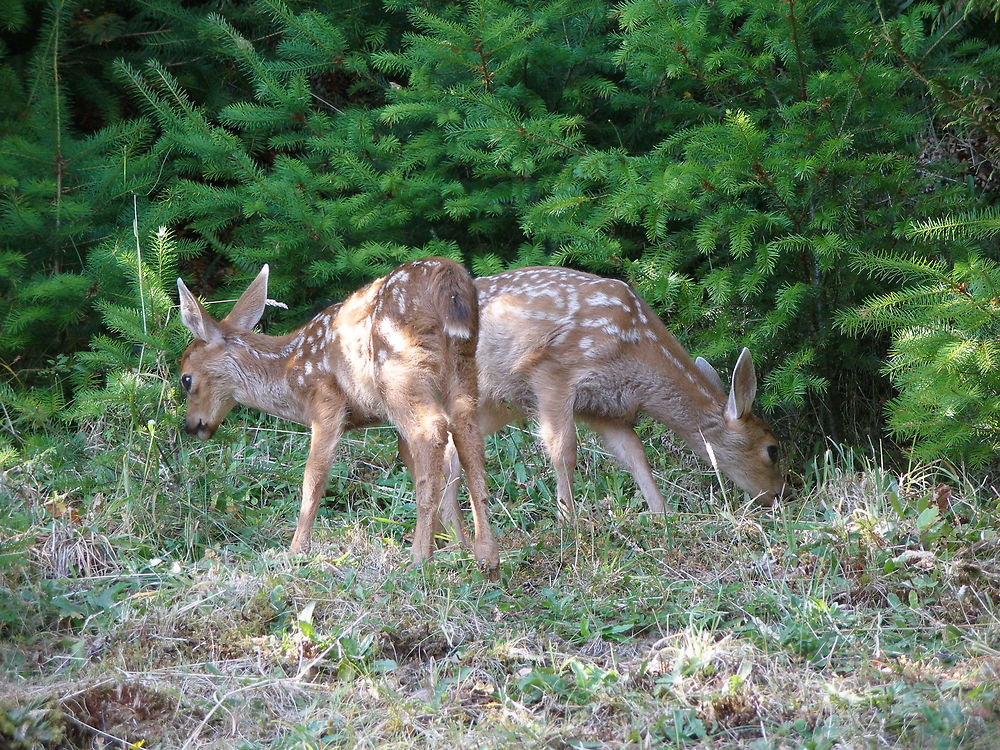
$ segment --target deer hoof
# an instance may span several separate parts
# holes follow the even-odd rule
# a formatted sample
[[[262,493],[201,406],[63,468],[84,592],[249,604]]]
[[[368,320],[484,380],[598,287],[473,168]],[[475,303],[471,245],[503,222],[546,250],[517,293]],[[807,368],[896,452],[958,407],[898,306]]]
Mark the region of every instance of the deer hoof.
[[[479,569],[488,580],[495,581],[499,579],[499,553],[495,541],[491,540],[484,543],[477,543],[475,546],[475,555]]]
[[[429,546],[425,548],[421,545],[420,547],[414,545],[411,550],[411,555],[414,569],[422,564],[430,560],[432,555],[432,550]]]
[[[305,554],[310,551],[311,543],[310,541],[303,541],[293,538],[288,550],[288,555],[296,555]]]
[[[485,579],[491,582],[497,582],[499,579],[499,563],[491,563],[485,560],[477,560],[477,566]]]

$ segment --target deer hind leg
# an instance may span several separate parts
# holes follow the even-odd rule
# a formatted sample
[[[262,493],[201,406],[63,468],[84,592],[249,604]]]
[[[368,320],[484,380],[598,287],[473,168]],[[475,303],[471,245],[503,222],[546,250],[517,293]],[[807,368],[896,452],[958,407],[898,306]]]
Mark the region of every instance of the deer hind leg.
[[[461,529],[462,513],[458,499],[460,486],[461,463],[454,440],[450,440],[445,453],[445,488],[440,507],[440,519],[445,529]],[[478,423],[480,435],[484,439],[512,421],[518,416],[513,410],[500,403],[480,401],[478,411]]]
[[[586,423],[599,434],[605,446],[620,463],[631,475],[642,493],[650,512],[660,514],[664,512],[664,501],[655,481],[645,453],[644,447],[632,427],[626,424],[606,420],[588,419]]]
[[[432,537],[440,544],[451,535],[465,548],[470,548],[467,536],[461,522],[461,516],[457,514],[451,518],[440,512],[435,514],[432,526]],[[403,435],[400,431],[397,435],[397,454],[407,468],[414,483],[416,475],[411,448]],[[450,439],[446,448],[445,466],[448,467],[448,451],[455,453]],[[460,467],[457,467],[457,455],[456,457],[456,482],[460,477]],[[443,493],[447,496],[448,490],[447,485]],[[450,475],[446,470],[446,481]]]
[[[577,461],[577,445],[573,409],[573,397],[569,390],[565,374],[554,373],[542,380],[536,377],[534,391],[537,402],[537,416],[542,440],[556,474],[557,490],[557,516],[562,522],[573,520],[577,514],[573,497],[573,477]]]
[[[412,548],[412,555],[415,562],[422,562],[432,555],[434,526],[443,483],[442,465],[444,457],[444,451],[448,436],[448,419],[442,411],[425,402],[408,413],[399,415],[394,421],[408,447],[417,509],[417,516]]]
[[[473,550],[477,561],[489,578],[498,578],[499,552],[488,518],[488,501],[483,440],[477,420],[477,414],[475,397],[468,393],[463,393],[450,399],[449,409],[451,436],[455,452],[466,476],[472,510],[475,535]],[[453,499],[442,515],[447,517],[449,512],[458,513],[457,499]],[[454,460],[449,469],[454,474]]]

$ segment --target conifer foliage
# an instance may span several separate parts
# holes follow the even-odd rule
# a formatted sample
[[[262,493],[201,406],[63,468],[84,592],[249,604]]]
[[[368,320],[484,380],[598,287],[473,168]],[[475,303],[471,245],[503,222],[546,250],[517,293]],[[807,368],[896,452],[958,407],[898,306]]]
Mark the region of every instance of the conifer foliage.
[[[949,17],[925,4],[892,10],[844,0],[733,0],[526,2],[495,0],[298,4],[261,0],[249,5],[108,4],[116,32],[104,44],[118,51],[113,76],[102,72],[101,127],[84,131],[62,100],[90,89],[81,75],[58,77],[53,46],[98,13],[59,3],[39,32],[33,67],[8,58],[8,77],[37,80],[33,123],[0,143],[23,161],[5,164],[0,284],[5,285],[0,355],[23,351],[42,322],[68,330],[73,321],[99,322],[94,303],[129,293],[128,279],[93,250],[106,241],[128,243],[134,206],[143,237],[161,225],[171,228],[179,261],[195,286],[240,285],[265,261],[273,268],[272,289],[294,320],[405,259],[436,253],[465,260],[479,275],[529,263],[562,263],[631,280],[692,349],[721,365],[747,344],[765,375],[760,397],[765,408],[787,415],[808,443],[870,427],[887,392],[880,361],[895,324],[847,324],[851,310],[902,277],[879,277],[870,259],[926,255],[914,236],[896,230],[915,217],[956,216],[977,206],[973,185],[956,177],[963,167],[921,149],[930,132],[950,127],[991,139],[990,87],[969,82],[995,80],[1000,54],[975,35],[974,17]],[[958,274],[951,244],[927,268]],[[51,170],[53,154],[76,154],[73,170]]]
[[[994,460],[1000,446],[1000,264],[976,251],[965,251],[955,263],[937,258],[874,253],[859,255],[855,262],[859,267],[901,288],[874,296],[841,318],[841,326],[852,333],[869,330],[892,332],[892,345],[884,370],[900,393],[888,404],[887,415],[890,428],[899,437],[913,441],[917,456],[930,460],[944,457],[979,467]],[[908,240],[948,240],[1000,236],[1000,213],[993,209],[940,220],[910,223],[901,232]]]

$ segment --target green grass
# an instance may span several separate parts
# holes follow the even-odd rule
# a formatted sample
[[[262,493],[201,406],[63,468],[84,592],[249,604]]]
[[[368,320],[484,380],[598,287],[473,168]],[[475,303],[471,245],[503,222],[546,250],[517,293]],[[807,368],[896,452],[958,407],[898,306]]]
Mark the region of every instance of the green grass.
[[[836,450],[807,467],[803,492],[774,512],[752,509],[658,431],[646,435],[648,450],[672,507],[664,517],[646,515],[632,483],[584,436],[576,490],[582,516],[572,527],[555,523],[552,475],[528,432],[513,429],[490,441],[488,459],[495,498],[491,515],[502,542],[502,575],[498,584],[484,581],[466,552],[444,548],[429,566],[410,568],[406,547],[414,516],[410,484],[395,460],[391,429],[368,430],[344,442],[310,556],[289,559],[283,552],[294,522],[308,437],[267,420],[234,415],[218,440],[204,444],[182,440],[171,423],[127,431],[107,420],[86,434],[30,444],[0,477],[0,747],[111,747],[118,740],[147,748],[674,747],[992,747],[1000,724],[1000,625],[996,602],[1000,590],[995,491],[929,466],[894,475],[873,458]]]

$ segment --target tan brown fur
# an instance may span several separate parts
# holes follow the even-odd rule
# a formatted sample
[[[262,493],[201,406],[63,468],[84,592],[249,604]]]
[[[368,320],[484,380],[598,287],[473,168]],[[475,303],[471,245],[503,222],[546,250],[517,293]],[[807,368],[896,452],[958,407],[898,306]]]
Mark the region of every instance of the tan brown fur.
[[[475,352],[478,334],[478,310],[474,286],[467,271],[449,259],[433,258],[405,264],[321,312],[298,330],[278,338],[252,332],[265,306],[268,270],[266,265],[224,320],[214,321],[178,278],[182,319],[195,338],[180,360],[182,384],[188,392],[187,433],[207,440],[236,402],[311,427],[311,443],[303,481],[302,506],[290,548],[293,553],[307,550],[318,506],[324,493],[336,443],[345,430],[389,420],[397,427],[402,454],[413,474],[418,514],[412,551],[416,561],[429,558],[443,480],[441,466],[449,439],[457,447],[458,463],[466,472],[475,525],[474,550],[478,561],[493,574],[498,567],[498,552],[486,514],[487,497],[482,442],[476,423],[477,394]]]
[[[694,450],[764,504],[770,504],[785,491],[777,463],[777,441],[765,423],[750,411],[757,385],[749,350],[744,351],[735,370],[733,390],[727,395],[715,370],[703,360],[694,361],[645,302],[626,283],[564,268],[537,267],[514,270],[476,280],[481,324],[478,351],[481,430],[485,436],[525,414],[538,420],[541,437],[556,472],[560,516],[574,514],[572,482],[576,461],[575,420],[595,428],[609,450],[632,474],[652,512],[663,512],[663,503],[642,446],[633,428],[640,414],[647,414],[668,426]],[[454,483],[450,480],[442,512],[450,524],[455,511]]]

